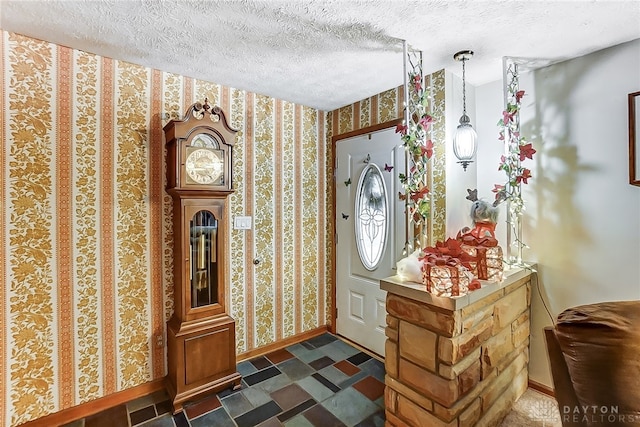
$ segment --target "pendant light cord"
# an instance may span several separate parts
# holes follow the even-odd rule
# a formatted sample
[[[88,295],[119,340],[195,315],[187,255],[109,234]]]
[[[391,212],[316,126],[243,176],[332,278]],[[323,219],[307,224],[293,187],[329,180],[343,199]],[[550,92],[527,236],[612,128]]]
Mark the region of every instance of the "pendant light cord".
[[[463,115],[467,116],[466,115],[466,92],[465,73],[465,64],[466,60],[464,57],[462,60],[462,69],[463,89]]]

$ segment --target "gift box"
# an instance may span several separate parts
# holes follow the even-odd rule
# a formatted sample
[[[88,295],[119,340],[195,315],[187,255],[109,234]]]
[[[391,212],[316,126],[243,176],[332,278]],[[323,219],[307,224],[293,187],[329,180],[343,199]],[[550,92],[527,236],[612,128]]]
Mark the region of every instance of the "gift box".
[[[481,280],[486,280],[490,282],[501,282],[503,279],[503,252],[496,239],[492,237],[477,237],[470,233],[458,236],[458,240],[461,244],[461,250],[465,252],[471,259],[469,262],[471,270],[474,276]]]
[[[449,297],[466,295],[469,291],[469,286],[474,277],[469,270],[453,258],[447,257],[429,256],[424,260],[423,269],[423,282],[429,292],[437,296],[444,296]]]
[[[422,268],[423,282],[429,292],[437,296],[444,296],[448,297],[465,295],[471,290],[479,288],[479,282],[475,281],[468,262],[470,258],[468,254],[461,250],[460,243],[453,239],[449,239],[445,242],[437,242],[435,247],[426,247],[420,260],[423,264]]]
[[[469,231],[471,235],[478,238],[487,237],[491,237],[495,239],[495,233],[496,223],[487,221],[474,221],[474,228]]]

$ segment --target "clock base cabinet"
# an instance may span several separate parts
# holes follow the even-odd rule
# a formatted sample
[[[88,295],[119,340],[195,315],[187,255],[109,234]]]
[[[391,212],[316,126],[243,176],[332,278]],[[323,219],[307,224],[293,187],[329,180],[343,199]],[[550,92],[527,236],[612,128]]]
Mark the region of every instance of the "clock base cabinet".
[[[241,376],[236,369],[235,336],[235,321],[229,315],[221,315],[213,318],[203,319],[191,322],[180,323],[179,319],[173,318],[168,322],[168,365],[167,388],[173,404],[174,414],[181,411],[184,403],[205,394],[216,392],[232,386],[234,390],[241,387]]]

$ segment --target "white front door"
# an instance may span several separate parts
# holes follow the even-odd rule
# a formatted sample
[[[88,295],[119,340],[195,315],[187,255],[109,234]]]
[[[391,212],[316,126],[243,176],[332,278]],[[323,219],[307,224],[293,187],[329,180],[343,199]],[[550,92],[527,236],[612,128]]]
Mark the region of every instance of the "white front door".
[[[395,133],[395,127],[373,133],[338,141],[336,149],[336,231],[337,235],[336,254],[336,300],[337,314],[336,329],[337,333],[384,357],[386,316],[385,303],[386,292],[380,289],[379,280],[394,275],[396,262],[400,259],[404,241],[404,203],[397,198],[401,190],[397,171],[404,172],[405,156],[399,135]]]

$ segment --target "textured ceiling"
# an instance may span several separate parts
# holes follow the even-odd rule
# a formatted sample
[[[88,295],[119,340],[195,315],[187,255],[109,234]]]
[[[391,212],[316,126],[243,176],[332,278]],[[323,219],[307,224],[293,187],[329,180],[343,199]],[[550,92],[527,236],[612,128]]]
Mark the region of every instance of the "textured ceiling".
[[[526,58],[533,64],[542,65],[574,57],[640,37],[640,0],[614,1],[462,1],[287,0],[281,1],[237,0],[183,1],[169,0],[31,1],[1,0],[0,5],[0,27],[5,30],[108,57],[271,96],[324,110],[332,110],[402,84],[402,39],[406,39],[411,47],[424,51],[425,72],[446,68],[459,75],[462,67],[451,57],[459,50],[472,49],[476,55],[467,65],[467,83],[477,85],[502,78],[502,56]]]

